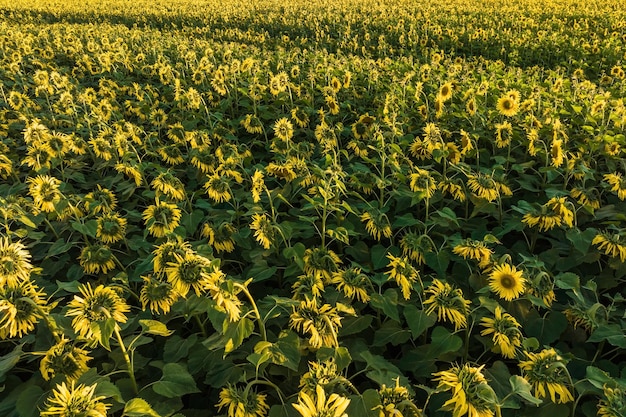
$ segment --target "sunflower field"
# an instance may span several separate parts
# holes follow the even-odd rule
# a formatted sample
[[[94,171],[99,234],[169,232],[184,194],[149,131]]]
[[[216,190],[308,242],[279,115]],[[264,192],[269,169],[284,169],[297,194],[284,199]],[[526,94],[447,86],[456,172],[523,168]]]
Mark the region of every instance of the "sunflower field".
[[[626,5],[620,0],[587,1],[341,0],[223,0],[0,0],[0,417],[203,417],[626,417]]]

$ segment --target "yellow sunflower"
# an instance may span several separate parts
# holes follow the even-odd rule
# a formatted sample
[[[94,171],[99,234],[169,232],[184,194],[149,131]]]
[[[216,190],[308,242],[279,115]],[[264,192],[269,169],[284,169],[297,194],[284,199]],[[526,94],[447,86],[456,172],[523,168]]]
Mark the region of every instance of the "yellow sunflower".
[[[507,263],[505,264],[494,266],[489,278],[489,288],[501,298],[510,301],[519,297],[524,293],[526,281],[521,270],[517,270],[516,267]]]
[[[499,304],[494,311],[494,317],[485,317],[481,319],[481,325],[486,328],[479,333],[483,336],[492,335],[493,344],[505,358],[511,359],[515,357],[516,350],[521,347],[522,336],[519,329],[520,325],[514,317],[503,311]]]
[[[339,327],[341,327],[341,318],[338,313],[336,308],[328,304],[324,304],[319,306],[317,301],[314,297],[312,300],[306,299],[300,302],[299,305],[293,307],[293,311],[290,316],[289,323],[290,328],[309,335],[309,344],[312,348],[317,349],[324,347],[338,347],[338,342],[337,335]]]
[[[6,285],[14,286],[21,282],[28,280],[33,267],[30,261],[31,255],[24,244],[20,242],[13,242],[7,237],[0,237],[0,287]]]
[[[35,326],[39,319],[43,318],[43,314],[48,314],[44,310],[46,304],[45,295],[36,285],[28,281],[17,282],[13,285],[7,284],[0,286],[0,340],[8,338],[20,337],[34,330]]]
[[[157,200],[156,204],[148,206],[148,207],[143,213],[143,218],[148,229],[148,230],[153,236],[158,238],[163,237],[173,232],[174,230],[180,223],[182,212],[175,204],[164,202]]]
[[[360,268],[356,267],[352,267],[347,269],[338,271],[333,274],[332,283],[337,285],[337,289],[343,293],[347,297],[353,300],[355,299],[366,304],[370,298],[369,293],[372,289],[372,285],[368,276],[362,272]]]
[[[46,408],[40,412],[40,417],[68,417],[72,416],[107,417],[107,410],[111,405],[100,402],[106,397],[102,396],[94,396],[97,384],[86,386],[82,384],[75,386],[75,381],[72,380],[69,386],[64,382],[58,384],[52,392],[53,397],[48,399],[46,403]]]
[[[523,377],[533,386],[534,395],[538,398],[542,398],[548,395],[553,403],[566,403],[574,400],[572,394],[566,385],[569,380],[568,372],[563,359],[553,348],[545,349],[538,353],[524,352],[528,360],[519,362],[519,366],[522,371]]]
[[[316,385],[315,395],[310,395],[305,392],[300,392],[298,398],[298,402],[292,405],[302,417],[316,417],[320,416],[337,417],[348,417],[348,415],[345,411],[349,405],[351,400],[338,394],[334,393],[327,397],[323,387],[320,385]]]
[[[47,381],[58,375],[62,375],[69,380],[76,380],[89,369],[87,363],[91,358],[88,351],[77,347],[67,338],[64,337],[50,348],[45,354],[40,363],[40,371],[44,379]]]
[[[275,232],[274,227],[272,223],[265,212],[262,214],[256,213],[252,217],[252,221],[250,224],[250,229],[254,231],[254,235],[258,243],[262,245],[265,250],[270,249],[275,239]]]
[[[102,214],[103,215],[97,218],[97,224],[96,237],[106,244],[110,243],[114,243],[124,239],[126,231],[127,220],[119,215],[118,213],[112,212]]]
[[[35,207],[44,212],[55,212],[55,205],[61,201],[62,195],[59,189],[61,181],[54,177],[47,175],[40,175],[34,178],[28,178],[26,182],[29,184],[29,194],[33,199]]]
[[[386,272],[390,279],[394,279],[401,289],[404,298],[408,300],[410,297],[413,284],[420,279],[419,272],[411,264],[406,256],[400,257],[393,256],[392,254],[386,254],[389,261],[388,266],[390,269]]]
[[[239,388],[235,386],[229,385],[220,391],[219,397],[220,401],[216,406],[221,411],[222,408],[227,407],[227,413],[228,417],[266,417],[269,407],[266,402],[266,395],[257,393],[253,390]]]
[[[105,274],[109,271],[115,268],[115,261],[114,256],[110,248],[105,244],[95,243],[97,244],[89,244],[83,248],[79,257],[79,262],[87,274],[98,274],[100,273]]]
[[[423,302],[426,314],[431,314],[436,311],[438,321],[449,321],[454,324],[456,330],[467,327],[467,317],[469,313],[469,306],[471,301],[464,299],[462,290],[442,281],[435,279],[429,287],[424,291],[424,295],[429,297]]]
[[[67,317],[74,317],[72,320],[72,326],[75,332],[82,337],[88,339],[96,339],[100,337],[100,327],[93,324],[101,324],[110,318],[114,319],[116,323],[124,323],[128,320],[125,314],[129,312],[130,308],[126,302],[114,288],[99,285],[93,290],[90,283],[86,285],[82,284],[78,288],[82,296],[76,295],[68,304],[69,309],[66,314]]]
[[[170,310],[172,305],[180,298],[180,294],[176,291],[170,282],[164,281],[152,275],[142,276],[144,282],[140,292],[140,301],[144,311],[149,307],[151,311],[156,314],[167,314]]]
[[[157,198],[162,194],[176,201],[181,201],[185,199],[185,187],[181,180],[175,176],[170,170],[163,172],[156,176],[150,184],[155,191]]]
[[[204,187],[207,193],[211,199],[217,203],[225,202],[229,201],[232,197],[230,187],[230,183],[227,177],[215,173],[215,174],[208,176],[208,180],[205,184]]]
[[[366,223],[366,229],[370,235],[380,242],[382,236],[389,238],[392,236],[392,232],[391,225],[388,218],[386,214],[375,208],[370,208],[361,215],[361,221]]]
[[[165,270],[167,275],[168,282],[170,282],[175,291],[183,297],[186,297],[190,289],[193,289],[196,295],[199,296],[206,292],[206,287],[213,282],[212,274],[215,272],[216,268],[210,260],[198,254],[189,252],[183,255],[174,254],[174,261],[169,263]]]
[[[454,366],[446,371],[441,371],[434,374],[435,378],[434,381],[438,383],[437,390],[452,391],[452,397],[442,405],[442,409],[446,411],[451,411],[454,417],[460,417],[467,414],[470,417],[492,417],[494,414],[494,404],[496,400],[496,395],[490,386],[482,373],[483,366],[477,367],[473,367],[466,363],[462,367],[458,366]]]

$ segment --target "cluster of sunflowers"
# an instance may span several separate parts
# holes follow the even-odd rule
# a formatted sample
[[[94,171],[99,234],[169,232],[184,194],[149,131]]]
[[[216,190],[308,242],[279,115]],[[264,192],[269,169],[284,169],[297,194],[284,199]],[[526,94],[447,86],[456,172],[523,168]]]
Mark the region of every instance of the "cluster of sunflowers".
[[[527,0],[506,4],[350,0],[331,3],[261,1],[253,6],[232,0],[209,10],[201,0],[64,2],[0,0],[0,416],[66,416],[409,417],[625,416],[626,408],[625,350],[626,202],[626,82],[624,41],[626,9],[614,0],[593,6],[553,0],[554,14]]]

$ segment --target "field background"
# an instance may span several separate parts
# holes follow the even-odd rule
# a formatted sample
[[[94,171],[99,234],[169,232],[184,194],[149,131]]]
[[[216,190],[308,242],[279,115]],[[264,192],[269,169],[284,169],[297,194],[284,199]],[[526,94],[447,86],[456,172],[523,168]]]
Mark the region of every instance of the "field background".
[[[626,136],[626,8],[621,1],[319,1],[99,1],[0,0],[0,417],[113,415],[118,416],[338,417],[445,416],[624,416],[626,412],[626,228]]]

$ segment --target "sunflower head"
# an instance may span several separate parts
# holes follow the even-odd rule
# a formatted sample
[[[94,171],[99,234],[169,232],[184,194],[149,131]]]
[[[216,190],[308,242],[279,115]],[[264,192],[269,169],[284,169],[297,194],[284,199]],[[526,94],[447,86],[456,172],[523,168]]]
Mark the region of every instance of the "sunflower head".
[[[0,237],[0,286],[9,285],[16,285],[20,282],[28,280],[33,267],[30,262],[31,256],[23,243],[19,242],[13,242],[7,237]]]
[[[496,265],[491,272],[489,279],[489,288],[500,297],[508,301],[519,298],[525,292],[526,286],[526,280],[523,275],[523,271],[515,269],[517,268],[507,263],[500,265]]]
[[[106,397],[94,395],[98,384],[87,386],[80,384],[76,386],[74,381],[72,380],[68,387],[65,382],[59,383],[52,392],[52,397],[47,399],[46,408],[39,414],[43,417],[106,417],[107,409],[111,406],[100,401]]]
[[[436,311],[438,320],[443,321],[449,321],[454,324],[456,330],[467,327],[467,317],[469,313],[469,306],[471,301],[464,299],[462,290],[442,281],[435,279],[431,285],[425,291],[425,295],[429,297],[423,302],[426,309],[426,314],[431,314]]]
[[[40,370],[42,375],[45,380],[49,380],[57,375],[63,375],[69,380],[76,380],[85,372],[89,369],[87,362],[93,358],[88,356],[88,351],[77,347],[69,339],[63,338],[60,341],[49,349],[40,363]]]
[[[553,348],[549,348],[537,353],[525,352],[528,360],[520,361],[519,366],[522,371],[524,377],[533,387],[535,396],[539,398],[545,397],[549,395],[552,402],[559,403],[565,403],[575,400],[567,386],[569,379],[568,372],[563,359]]]
[[[142,309],[145,311],[148,306],[154,314],[167,314],[170,310],[171,306],[177,301],[180,296],[170,283],[152,275],[142,276],[144,282],[140,294],[140,301],[142,304]]]
[[[228,410],[228,416],[245,417],[266,417],[269,407],[266,402],[266,395],[258,393],[253,390],[240,388],[232,385],[228,385],[219,392],[220,402],[216,406],[220,410],[226,406]]]

